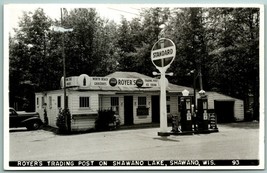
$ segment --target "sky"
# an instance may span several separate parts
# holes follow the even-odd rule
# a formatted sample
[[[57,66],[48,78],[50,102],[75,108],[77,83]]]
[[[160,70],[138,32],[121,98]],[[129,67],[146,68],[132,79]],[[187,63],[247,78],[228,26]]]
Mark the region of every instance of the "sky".
[[[5,7],[5,15],[6,20],[4,24],[8,27],[7,28],[11,33],[13,36],[13,28],[18,28],[18,23],[24,11],[29,13],[29,11],[33,12],[39,7],[44,9],[44,11],[50,18],[55,19],[60,19],[60,8],[65,8],[69,10],[80,7],[87,7],[96,8],[97,11],[101,17],[111,20],[113,20],[117,23],[121,22],[121,17],[123,16],[128,20],[130,20],[138,15],[139,13],[140,6],[136,5],[100,5],[64,5],[43,5],[37,4],[39,5],[30,4],[24,5],[26,4],[12,4],[14,5],[9,5]]]

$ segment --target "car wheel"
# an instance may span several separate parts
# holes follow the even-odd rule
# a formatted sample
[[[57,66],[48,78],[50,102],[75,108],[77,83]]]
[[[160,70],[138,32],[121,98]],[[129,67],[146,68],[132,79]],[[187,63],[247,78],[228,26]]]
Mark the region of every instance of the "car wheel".
[[[27,125],[27,129],[30,130],[36,130],[40,128],[41,124],[38,122],[32,122],[28,127]]]

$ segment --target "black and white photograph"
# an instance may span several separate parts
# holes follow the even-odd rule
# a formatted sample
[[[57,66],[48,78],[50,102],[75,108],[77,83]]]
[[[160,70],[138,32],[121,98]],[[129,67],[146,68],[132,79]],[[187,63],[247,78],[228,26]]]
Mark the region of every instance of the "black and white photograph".
[[[198,4],[183,5],[178,4],[27,4],[4,4],[4,164],[4,170],[220,170],[260,170],[265,168],[264,114],[264,6],[259,4],[218,5]]]

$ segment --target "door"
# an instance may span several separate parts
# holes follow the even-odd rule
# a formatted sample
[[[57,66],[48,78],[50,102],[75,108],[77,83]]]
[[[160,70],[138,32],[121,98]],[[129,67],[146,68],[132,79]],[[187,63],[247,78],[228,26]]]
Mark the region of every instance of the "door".
[[[157,123],[161,122],[160,121],[160,97],[158,96],[152,96],[151,101],[152,99],[152,122]]]
[[[133,96],[124,96],[124,124],[127,125],[132,125],[133,123]]]
[[[234,122],[235,118],[234,120],[234,101],[222,101],[214,100],[214,106],[215,112],[217,116],[217,122],[220,123],[227,123]]]

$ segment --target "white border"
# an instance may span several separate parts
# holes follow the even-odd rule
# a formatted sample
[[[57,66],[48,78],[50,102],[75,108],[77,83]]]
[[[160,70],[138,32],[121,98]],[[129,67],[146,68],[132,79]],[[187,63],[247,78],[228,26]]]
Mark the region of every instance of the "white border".
[[[259,43],[259,51],[260,49],[259,58],[259,81],[260,85],[259,96],[259,105],[260,103],[259,110],[260,125],[259,134],[259,157],[260,161],[263,160],[260,163],[260,167],[263,169],[265,165],[266,160],[265,159],[265,145],[266,147],[265,140],[265,114],[264,110],[265,104],[265,94],[264,90],[265,86],[264,84],[265,80],[264,73],[265,75],[264,67],[265,63],[264,59],[265,51],[265,41],[264,43],[265,33],[264,26],[266,25],[264,15],[265,15],[264,6],[261,6],[260,9],[260,24]]]
[[[16,6],[28,6],[37,7],[42,6],[43,8],[51,6],[56,7],[76,8],[81,7],[92,7],[97,8],[111,6],[115,6],[119,8],[123,8],[123,6],[141,7],[145,8],[150,7],[205,7],[209,8],[212,7],[245,7],[260,8],[260,41],[259,45],[260,49],[260,55],[259,59],[260,69],[260,74],[259,78],[260,86],[260,115],[259,150],[259,154],[260,166],[213,166],[215,167],[209,166],[191,167],[186,166],[172,167],[96,167],[98,168],[92,167],[32,167],[25,168],[23,167],[9,167],[9,137],[8,116],[4,116],[4,169],[7,170],[220,170],[218,169],[228,170],[232,169],[237,170],[260,169],[264,169],[265,159],[265,150],[264,135],[265,129],[264,125],[265,121],[264,112],[264,108],[265,104],[264,99],[264,37],[264,5],[256,4],[9,4],[4,6],[4,51],[4,82],[3,80],[4,96],[3,104],[4,106],[4,115],[8,115],[9,99],[9,90],[8,86],[9,80],[9,44],[8,40],[9,34],[9,16],[10,12],[8,8]]]
[[[4,39],[3,44],[4,49],[3,50],[4,54],[3,63],[3,97],[4,95],[3,104],[3,115],[9,115],[9,109],[8,111],[9,105],[9,87],[8,89],[9,83],[9,38],[8,30],[9,22],[7,16],[9,16],[9,10],[8,10],[5,5],[3,9],[4,11],[4,33],[3,31]],[[3,124],[4,130],[3,128],[4,134],[3,138],[4,144],[3,148],[4,152],[4,169],[7,169],[9,166],[9,123],[8,116],[3,116]]]

